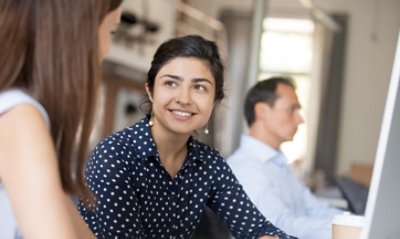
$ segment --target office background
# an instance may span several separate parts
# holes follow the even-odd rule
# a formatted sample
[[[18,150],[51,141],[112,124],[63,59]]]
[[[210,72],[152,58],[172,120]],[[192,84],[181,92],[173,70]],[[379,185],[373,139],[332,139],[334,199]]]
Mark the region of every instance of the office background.
[[[140,96],[143,92],[142,86],[154,50],[161,42],[170,37],[190,33],[198,33],[218,41],[226,59],[227,73],[227,98],[215,119],[213,134],[207,140],[219,148],[224,155],[228,155],[237,145],[239,135],[247,130],[242,123],[236,121],[241,118],[241,100],[243,96],[243,87],[241,91],[235,90],[235,84],[246,87],[254,80],[249,78],[255,62],[251,52],[258,48],[251,45],[259,42],[254,39],[255,19],[259,6],[263,7],[264,18],[269,17],[291,19],[306,19],[319,23],[329,29],[329,22],[315,16],[316,9],[321,11],[342,26],[342,39],[341,56],[338,70],[342,73],[335,78],[337,90],[331,97],[336,99],[335,108],[328,108],[335,113],[329,117],[337,119],[321,137],[321,105],[326,94],[321,89],[321,80],[315,70],[322,61],[324,56],[322,51],[314,56],[309,88],[306,97],[309,112],[306,113],[307,123],[307,148],[304,152],[305,164],[301,169],[311,173],[322,155],[317,152],[317,144],[326,141],[330,144],[330,154],[325,157],[333,157],[334,165],[332,175],[345,175],[354,163],[363,164],[372,164],[374,160],[394,55],[397,36],[400,25],[400,0],[318,0],[314,1],[284,0],[254,0],[250,1],[230,0],[215,0],[211,1],[193,0],[180,1],[176,0],[126,0],[124,9],[134,14],[133,25],[124,25],[129,35],[117,35],[106,64],[109,89],[106,99],[108,114],[114,116],[105,120],[106,129],[101,133],[106,134],[130,124],[137,118]],[[319,40],[314,38],[312,44],[324,44]],[[230,115],[226,119],[223,115]],[[259,67],[256,71],[260,73]]]

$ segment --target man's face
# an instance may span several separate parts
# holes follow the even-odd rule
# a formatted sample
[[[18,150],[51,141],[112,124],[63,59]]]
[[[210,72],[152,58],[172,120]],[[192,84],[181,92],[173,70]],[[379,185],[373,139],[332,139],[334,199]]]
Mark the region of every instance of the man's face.
[[[305,121],[301,115],[300,110],[301,106],[299,102],[296,94],[294,90],[289,86],[282,84],[278,84],[276,91],[278,97],[273,107],[266,105],[266,109],[264,114],[263,121],[264,129],[268,132],[265,132],[269,134],[269,138],[273,141],[272,143],[278,146],[282,143],[286,141],[292,140],[294,136],[297,131],[298,125]]]

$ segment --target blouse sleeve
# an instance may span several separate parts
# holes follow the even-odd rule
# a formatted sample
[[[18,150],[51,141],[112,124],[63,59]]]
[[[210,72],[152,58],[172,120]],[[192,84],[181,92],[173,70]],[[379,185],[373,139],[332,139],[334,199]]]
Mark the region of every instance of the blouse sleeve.
[[[81,213],[89,227],[91,228],[97,238],[144,238],[144,231],[139,218],[139,209],[134,189],[132,188],[130,166],[127,160],[129,153],[124,145],[118,141],[108,140],[99,144],[92,153],[89,160],[85,171],[85,175],[89,189],[94,194],[96,201],[94,205],[90,205],[86,208],[83,202],[80,203],[79,208]]]
[[[211,198],[208,206],[220,216],[225,222],[233,235],[237,238],[258,238],[262,236],[275,236],[281,239],[295,239],[295,237],[289,236],[269,222],[265,218],[256,208],[245,193],[241,185],[240,185],[229,167],[222,158],[215,172],[217,173],[215,182],[211,190]]]

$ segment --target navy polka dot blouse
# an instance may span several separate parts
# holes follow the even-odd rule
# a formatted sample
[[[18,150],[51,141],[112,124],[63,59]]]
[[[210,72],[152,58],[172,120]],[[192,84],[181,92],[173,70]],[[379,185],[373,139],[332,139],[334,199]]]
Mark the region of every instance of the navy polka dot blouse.
[[[161,164],[148,124],[149,119],[145,118],[136,124],[112,135],[100,142],[92,153],[87,166],[85,173],[89,188],[96,195],[97,202],[86,209],[81,201],[79,208],[86,222],[98,238],[190,238],[199,223],[203,211],[206,205],[216,212],[225,222],[229,227],[233,235],[238,238],[257,238],[263,235],[272,235],[281,238],[293,238],[276,228],[259,213],[246,195],[229,168],[217,151],[191,138],[188,140],[189,153],[182,167],[175,177],[171,177]]]

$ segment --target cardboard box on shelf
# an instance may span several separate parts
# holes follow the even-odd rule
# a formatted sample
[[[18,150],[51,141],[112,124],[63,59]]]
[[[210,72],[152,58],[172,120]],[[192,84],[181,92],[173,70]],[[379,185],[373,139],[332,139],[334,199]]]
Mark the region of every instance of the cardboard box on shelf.
[[[353,163],[349,170],[348,177],[357,182],[367,187],[369,187],[371,181],[373,169],[373,165],[372,164],[360,163]]]

